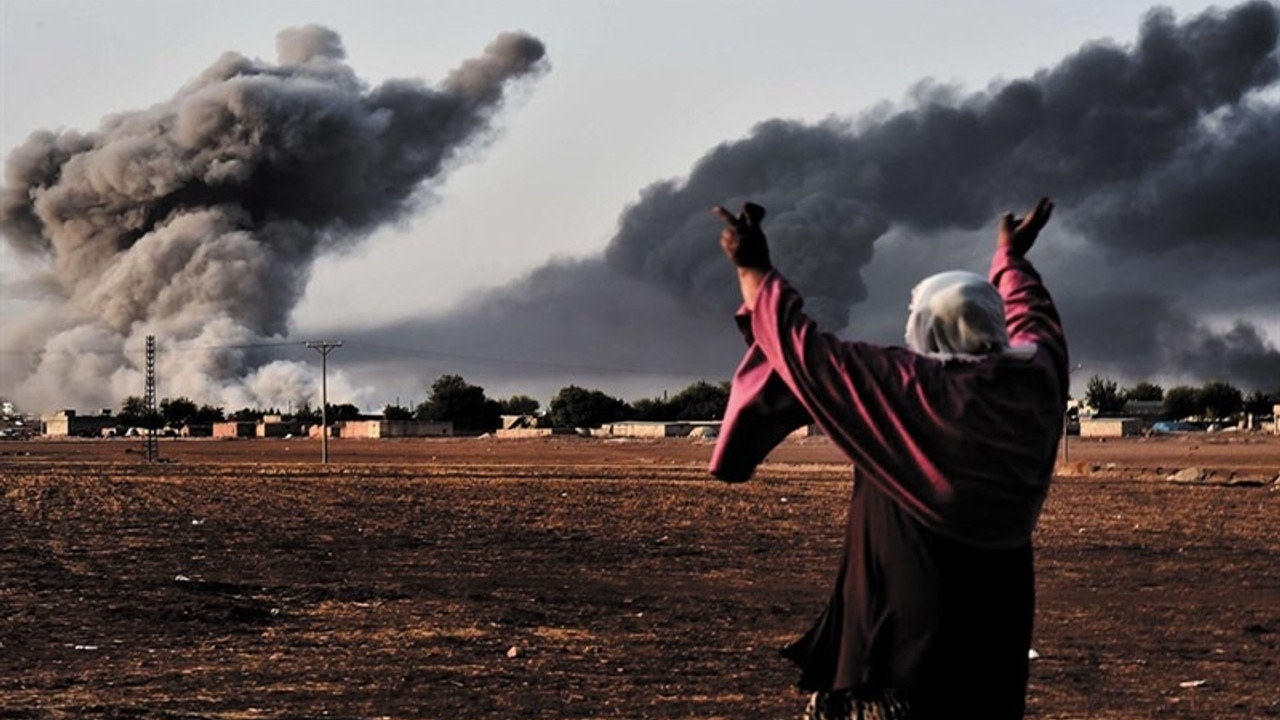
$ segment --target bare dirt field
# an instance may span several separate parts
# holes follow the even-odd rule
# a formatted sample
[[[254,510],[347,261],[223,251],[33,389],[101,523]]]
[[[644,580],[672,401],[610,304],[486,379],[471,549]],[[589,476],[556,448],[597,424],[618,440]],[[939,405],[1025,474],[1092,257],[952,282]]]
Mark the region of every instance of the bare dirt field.
[[[709,442],[560,439],[507,441],[481,438],[404,441],[334,440],[329,467],[319,467],[320,443],[313,440],[163,441],[161,464],[141,463],[136,440],[0,443],[0,718],[790,718],[802,708],[793,671],[775,652],[809,625],[826,600],[839,554],[850,472],[837,453],[822,439],[787,443],[748,484],[729,486],[706,477]],[[1038,609],[1028,715],[1037,718],[1280,718],[1280,438],[1203,434],[1172,438],[1070,442],[1037,534]],[[1195,467],[1194,483],[1169,482],[1172,473]]]

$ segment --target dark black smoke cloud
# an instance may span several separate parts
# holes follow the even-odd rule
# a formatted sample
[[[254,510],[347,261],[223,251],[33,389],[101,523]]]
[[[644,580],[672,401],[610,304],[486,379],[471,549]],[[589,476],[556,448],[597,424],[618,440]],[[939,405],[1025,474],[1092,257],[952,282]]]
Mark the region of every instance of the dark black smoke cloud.
[[[154,333],[175,344],[220,345],[288,334],[291,313],[302,295],[317,256],[355,244],[377,227],[419,209],[432,183],[458,162],[461,149],[487,138],[509,83],[543,69],[543,43],[523,33],[500,34],[480,56],[466,61],[435,87],[414,79],[397,79],[369,88],[344,61],[345,51],[335,31],[310,25],[280,32],[276,64],[227,53],[169,100],[147,109],[111,116],[93,133],[38,131],[9,155],[0,207],[0,229],[13,249],[47,259],[48,271],[38,280],[57,302],[52,312],[8,332],[13,346],[43,348],[26,367],[6,368],[5,377],[18,379],[9,391],[36,406],[53,402],[109,404],[123,392],[137,392],[131,365],[120,358],[90,374],[57,356],[67,337],[135,351],[143,335]],[[285,404],[271,387],[257,387],[249,397],[221,398],[262,381],[243,357],[213,356],[194,364],[189,357],[165,370],[168,391],[204,399]]]
[[[1268,196],[1280,183],[1280,164],[1274,162],[1280,126],[1274,106],[1255,107],[1246,96],[1273,84],[1280,75],[1276,54],[1277,12],[1268,2],[1252,2],[1224,12],[1211,11],[1179,24],[1167,9],[1150,12],[1133,47],[1093,42],[1058,65],[1031,78],[995,84],[978,94],[924,82],[915,91],[914,106],[849,122],[831,121],[815,125],[775,120],[761,124],[747,138],[718,147],[697,163],[688,179],[654,184],[624,216],[605,257],[617,270],[648,279],[695,303],[706,302],[706,266],[721,262],[716,245],[705,240],[717,232],[706,206],[749,197],[768,207],[774,219],[768,229],[780,252],[820,259],[821,276],[782,265],[810,297],[847,305],[862,298],[858,282],[849,279],[870,258],[872,242],[893,223],[921,232],[976,228],[991,222],[996,213],[1044,193],[1054,196],[1074,230],[1119,253],[1158,252],[1183,243],[1225,242],[1276,257],[1280,209]],[[813,228],[816,232],[793,232],[792,227]],[[833,263],[846,273],[830,272]]]
[[[1148,12],[1134,43],[1094,42],[1028,78],[994,82],[979,93],[922,81],[902,107],[881,107],[862,117],[811,123],[776,120],[760,123],[747,137],[715,147],[696,163],[687,177],[650,185],[620,217],[618,231],[602,255],[608,271],[660,288],[684,308],[680,313],[707,313],[724,319],[740,300],[716,241],[720,227],[707,208],[751,199],[764,205],[776,263],[804,293],[811,311],[829,329],[844,327],[856,305],[851,327],[879,342],[899,342],[910,280],[899,278],[903,267],[921,275],[950,268],[957,241],[970,244],[968,266],[984,271],[996,215],[1047,194],[1059,201],[1055,227],[1036,251],[1062,304],[1076,357],[1094,371],[1105,369],[1135,379],[1168,375],[1220,377],[1258,386],[1276,385],[1278,352],[1258,327],[1243,321],[1219,330],[1207,316],[1231,312],[1280,318],[1280,202],[1280,110],[1278,103],[1280,17],[1272,3],[1256,1],[1179,20],[1166,8]],[[661,339],[674,314],[649,312],[650,329],[623,336],[597,320],[592,332],[638,350]],[[575,307],[590,308],[602,301],[589,284],[571,300]],[[699,343],[673,331],[669,341],[689,350]],[[1241,299],[1239,287],[1258,287],[1264,298]],[[580,344],[582,357],[591,357],[600,341]],[[878,259],[889,236],[895,236],[892,253]],[[869,283],[893,292],[868,297]],[[944,256],[949,265],[928,266]]]

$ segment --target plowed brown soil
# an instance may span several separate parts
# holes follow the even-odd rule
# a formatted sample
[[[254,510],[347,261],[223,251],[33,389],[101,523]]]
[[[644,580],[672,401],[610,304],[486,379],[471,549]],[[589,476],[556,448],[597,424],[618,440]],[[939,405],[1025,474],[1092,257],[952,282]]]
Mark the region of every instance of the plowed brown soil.
[[[776,649],[805,629],[825,602],[839,553],[850,474],[836,452],[822,439],[788,443],[746,485],[728,486],[706,478],[709,443],[685,441],[553,440],[332,441],[330,466],[320,468],[318,440],[163,441],[161,463],[141,463],[136,440],[0,443],[0,718],[797,718],[803,701]],[[1038,530],[1038,608],[1028,716],[1038,718],[1280,718],[1280,437],[1200,435],[1177,438],[1099,442],[1072,440]],[[1205,477],[1191,485],[1167,481],[1173,471],[1195,466]]]

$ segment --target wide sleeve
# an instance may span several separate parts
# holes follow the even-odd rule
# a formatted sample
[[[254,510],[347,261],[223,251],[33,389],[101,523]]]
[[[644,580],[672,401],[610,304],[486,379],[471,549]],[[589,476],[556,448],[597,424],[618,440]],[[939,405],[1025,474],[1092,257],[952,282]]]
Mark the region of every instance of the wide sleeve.
[[[713,467],[730,468],[733,478],[742,478],[784,436],[781,431],[807,414],[865,477],[928,527],[975,545],[1010,547],[1027,541],[1046,494],[1060,427],[1066,347],[1052,303],[1031,266],[1006,258],[995,274],[1012,309],[1010,331],[1030,352],[963,358],[942,358],[861,342],[846,342],[821,331],[804,313],[802,299],[778,272],[765,276],[750,316],[750,347],[735,380]],[[735,452],[746,458],[739,464]]]
[[[1000,293],[1005,303],[1006,325],[1013,346],[1034,344],[1050,357],[1064,403],[1067,393],[1068,359],[1067,344],[1059,315],[1050,295],[1037,271],[1025,257],[1016,255],[1007,247],[999,247],[993,257],[989,277]]]
[[[872,478],[884,482],[888,492],[925,520],[937,520],[937,508],[951,487],[922,444],[946,443],[953,440],[954,427],[930,420],[938,412],[922,382],[923,365],[935,362],[906,350],[856,342],[845,342],[819,330],[803,312],[802,298],[776,271],[765,278],[757,297],[751,323],[755,343],[783,384],[837,447]]]
[[[748,480],[756,468],[772,450],[793,431],[811,422],[808,414],[779,376],[771,368],[766,357],[757,344],[751,343],[742,362],[734,374],[725,415],[710,464],[711,475],[728,482],[742,482]]]

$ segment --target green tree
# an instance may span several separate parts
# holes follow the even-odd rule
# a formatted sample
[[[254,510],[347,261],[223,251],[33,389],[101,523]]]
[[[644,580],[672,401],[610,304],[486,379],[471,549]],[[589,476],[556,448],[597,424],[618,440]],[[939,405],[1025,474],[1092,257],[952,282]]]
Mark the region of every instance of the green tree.
[[[191,422],[201,424],[210,424],[223,421],[225,416],[223,408],[207,404],[203,404],[196,412],[192,418]]]
[[[459,375],[448,374],[440,376],[433,384],[430,397],[416,408],[415,416],[421,420],[437,422],[451,422],[456,432],[486,432],[500,427],[501,406],[497,401],[487,398],[482,387],[469,384]]]
[[[294,420],[302,423],[311,424],[319,423],[321,416],[319,409],[311,407],[309,403],[304,401],[292,416]]]
[[[122,402],[118,413],[117,418],[121,425],[136,427],[141,426],[146,409],[145,406],[145,399],[140,396],[128,396]]]
[[[1201,413],[1201,407],[1199,392],[1196,388],[1188,386],[1177,386],[1165,391],[1163,398],[1162,413],[1165,418],[1171,420],[1180,420]]]
[[[1203,412],[1207,417],[1218,419],[1232,418],[1240,412],[1243,404],[1243,399],[1241,391],[1228,383],[1220,381],[1208,381],[1199,390],[1199,402]]]
[[[1255,390],[1247,396],[1244,402],[1245,411],[1256,416],[1262,416],[1271,415],[1276,404],[1280,404],[1280,389],[1271,393],[1267,393],[1260,390]]]
[[[195,402],[185,397],[167,398],[160,401],[160,412],[166,425],[173,427],[179,427],[190,423],[198,412],[199,408]]]
[[[630,415],[631,408],[622,400],[608,395],[598,390],[588,390],[572,384],[561,389],[551,401],[548,412],[548,418],[554,427],[571,427],[590,428],[625,419]]]
[[[145,399],[140,396],[128,396],[122,403],[117,418],[120,424],[125,426],[157,429],[163,426],[164,422],[163,416],[160,412],[147,409]]]
[[[1145,381],[1142,381],[1130,388],[1126,388],[1123,393],[1124,400],[1147,401],[1162,401],[1164,393],[1163,389],[1160,385]]]
[[[723,383],[715,385],[702,381],[698,381],[682,389],[667,402],[673,414],[671,419],[682,420],[706,420],[721,419],[727,407],[729,392],[729,383]]]
[[[382,415],[387,420],[412,420],[414,416],[413,411],[409,408],[389,403],[384,407]]]
[[[533,415],[537,413],[540,408],[540,404],[538,400],[526,395],[515,395],[507,399],[500,401],[502,414],[507,415]]]
[[[330,403],[326,407],[326,414],[328,422],[352,421],[360,419],[361,414],[357,406],[351,403],[335,404]]]
[[[261,419],[267,413],[262,410],[245,407],[231,413],[230,419],[239,422],[255,422]]]
[[[1085,400],[1099,415],[1105,415],[1117,413],[1123,410],[1124,400],[1115,381],[1095,374],[1088,382],[1086,387]]]
[[[638,420],[647,421],[659,421],[670,420],[674,418],[674,414],[670,405],[667,401],[661,398],[643,398],[631,403],[632,417]]]

